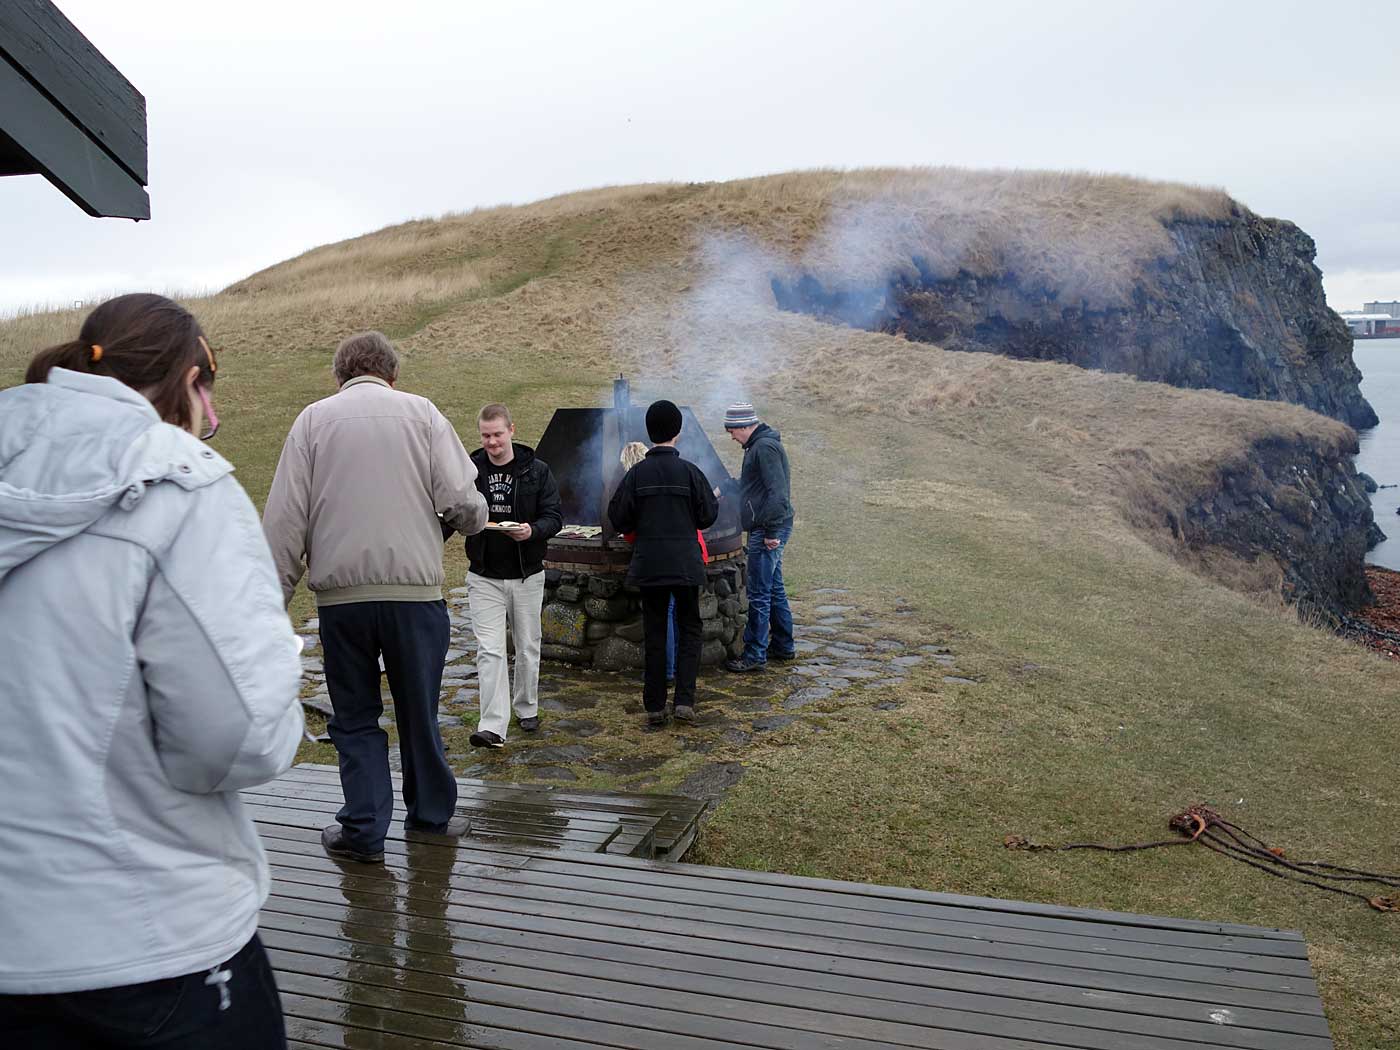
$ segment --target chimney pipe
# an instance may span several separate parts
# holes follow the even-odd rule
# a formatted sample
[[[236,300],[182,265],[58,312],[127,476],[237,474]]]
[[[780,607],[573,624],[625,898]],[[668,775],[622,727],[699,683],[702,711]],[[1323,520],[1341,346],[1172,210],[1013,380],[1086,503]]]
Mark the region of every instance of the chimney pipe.
[[[613,381],[613,389],[614,407],[618,412],[623,412],[630,408],[630,382],[620,374],[618,378]]]

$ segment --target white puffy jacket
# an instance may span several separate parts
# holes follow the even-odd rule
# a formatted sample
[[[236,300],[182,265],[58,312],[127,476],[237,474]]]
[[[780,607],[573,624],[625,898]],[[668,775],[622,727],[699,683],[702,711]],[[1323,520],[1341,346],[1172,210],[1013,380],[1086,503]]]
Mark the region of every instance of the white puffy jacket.
[[[258,516],[227,462],[188,433],[160,421],[147,399],[114,379],[54,369],[47,382],[0,391],[0,993],[38,994],[124,985],[196,972],[230,957],[252,936],[269,884],[266,857],[236,791],[278,776],[293,760],[302,731],[297,649]]]

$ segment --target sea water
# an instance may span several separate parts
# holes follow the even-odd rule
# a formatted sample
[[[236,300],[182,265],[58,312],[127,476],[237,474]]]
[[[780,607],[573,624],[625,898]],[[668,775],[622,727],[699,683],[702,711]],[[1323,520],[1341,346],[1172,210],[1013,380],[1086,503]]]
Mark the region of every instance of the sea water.
[[[1388,568],[1400,570],[1400,467],[1400,337],[1359,341],[1354,344],[1353,358],[1363,374],[1360,390],[1380,417],[1380,424],[1369,430],[1360,432],[1360,451],[1356,458],[1356,468],[1374,478],[1382,488],[1370,497],[1376,522],[1389,538],[1369,552],[1368,561]]]

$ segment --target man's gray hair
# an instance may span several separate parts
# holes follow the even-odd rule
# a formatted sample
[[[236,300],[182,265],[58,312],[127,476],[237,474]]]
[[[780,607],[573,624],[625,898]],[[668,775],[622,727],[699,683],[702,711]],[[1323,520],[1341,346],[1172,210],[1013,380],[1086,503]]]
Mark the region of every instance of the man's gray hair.
[[[333,373],[338,384],[343,385],[350,380],[362,376],[373,376],[389,382],[397,381],[399,369],[399,355],[388,338],[378,331],[366,331],[348,337],[338,346],[333,359]]]

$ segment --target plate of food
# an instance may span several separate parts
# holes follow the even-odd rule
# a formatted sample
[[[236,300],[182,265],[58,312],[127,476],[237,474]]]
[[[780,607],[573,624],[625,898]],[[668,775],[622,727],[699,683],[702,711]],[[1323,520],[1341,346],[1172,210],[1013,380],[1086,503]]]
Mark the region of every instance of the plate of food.
[[[503,521],[501,522],[489,522],[485,525],[485,529],[497,531],[511,531],[521,527],[521,523],[510,521]]]

